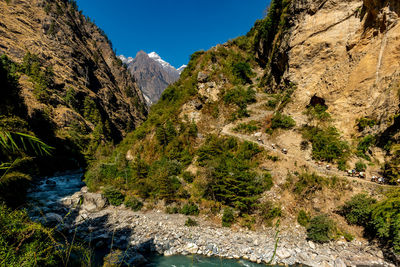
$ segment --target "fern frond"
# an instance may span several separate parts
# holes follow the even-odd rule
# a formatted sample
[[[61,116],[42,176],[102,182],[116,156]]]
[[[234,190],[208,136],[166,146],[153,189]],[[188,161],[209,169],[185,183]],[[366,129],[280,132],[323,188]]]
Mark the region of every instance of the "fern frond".
[[[32,149],[35,154],[42,156],[47,155],[51,155],[51,152],[54,148],[46,144],[38,138],[34,136],[20,132],[16,132],[0,131],[0,147],[5,150],[10,152],[14,152],[18,151],[22,152],[26,152],[29,150],[28,148]]]
[[[15,181],[19,181],[23,180],[26,181],[30,181],[31,179],[32,178],[28,175],[23,173],[17,172],[12,172],[5,174],[0,180],[0,186]]]

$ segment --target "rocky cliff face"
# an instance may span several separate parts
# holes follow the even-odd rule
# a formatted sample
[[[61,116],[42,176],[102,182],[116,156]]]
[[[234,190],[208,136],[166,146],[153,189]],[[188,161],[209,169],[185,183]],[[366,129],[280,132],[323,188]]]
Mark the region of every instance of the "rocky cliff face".
[[[146,99],[148,105],[155,103],[159,100],[160,96],[167,86],[177,81],[182,70],[181,68],[179,71],[166,62],[161,59],[159,55],[154,52],[148,54],[143,51],[139,51],[134,59],[124,59],[122,55],[122,59],[127,66],[130,72],[135,78]]]
[[[108,131],[109,138],[118,140],[145,119],[147,111],[142,94],[131,76],[121,62],[115,55],[110,42],[102,30],[79,12],[74,1],[52,0],[36,0],[30,1],[20,0],[0,1],[0,54],[5,54],[17,63],[33,65],[38,65],[40,70],[46,68],[53,81],[51,85],[40,88],[35,87],[35,77],[23,74],[20,79],[24,98],[30,115],[37,110],[44,111],[55,124],[57,129],[69,130],[72,124],[77,124],[91,132],[97,127],[103,128],[100,132]]]
[[[278,64],[286,66],[281,81],[290,82],[297,86],[292,97],[292,102],[285,108],[285,112],[292,115],[299,124],[305,124],[307,119],[304,110],[309,105],[313,95],[323,99],[328,108],[328,112],[332,115],[333,123],[350,143],[368,134],[377,135],[382,147],[390,140],[396,142],[397,122],[393,119],[399,112],[399,41],[400,33],[399,16],[400,6],[398,1],[375,1],[367,0],[341,1],[330,0],[326,1],[293,1],[288,10],[289,26],[286,30],[280,43],[271,58],[279,58]],[[374,121],[374,126],[361,131],[357,125],[362,118]],[[383,164],[384,160],[380,152],[376,151],[374,155],[379,164]],[[271,68],[275,67],[272,60]],[[393,151],[388,152],[389,157]]]

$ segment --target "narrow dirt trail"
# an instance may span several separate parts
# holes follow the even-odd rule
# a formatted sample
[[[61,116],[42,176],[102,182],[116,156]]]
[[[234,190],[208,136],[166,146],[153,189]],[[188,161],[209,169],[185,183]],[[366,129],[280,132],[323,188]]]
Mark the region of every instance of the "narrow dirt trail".
[[[297,165],[306,167],[320,175],[327,176],[335,176],[347,179],[347,180],[352,181],[376,185],[388,188],[397,187],[390,185],[383,185],[364,179],[347,176],[345,172],[335,169],[328,170],[325,166],[320,166],[314,161],[305,159],[305,157],[299,157],[292,154],[291,155],[290,148],[287,154],[283,153],[279,148],[279,144],[275,144],[275,149],[272,145],[274,144],[268,137],[262,139],[269,141],[260,143],[253,134],[244,134],[232,131],[235,127],[242,123],[247,123],[251,121],[260,121],[266,117],[273,114],[273,111],[268,111],[259,107],[266,104],[269,100],[265,98],[265,94],[257,93],[256,96],[257,102],[248,106],[248,110],[250,111],[250,116],[228,124],[223,127],[220,132],[222,135],[231,136],[239,139],[240,140],[252,142],[256,143],[267,151],[273,152],[279,155],[280,158]],[[264,137],[268,135],[262,133]]]

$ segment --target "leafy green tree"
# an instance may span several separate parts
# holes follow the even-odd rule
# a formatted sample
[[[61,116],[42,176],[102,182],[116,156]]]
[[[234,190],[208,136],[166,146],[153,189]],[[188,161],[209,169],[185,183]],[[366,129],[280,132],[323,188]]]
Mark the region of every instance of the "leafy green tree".
[[[349,146],[347,142],[341,139],[341,137],[338,131],[335,127],[322,128],[316,127],[303,127],[303,137],[308,140],[312,143],[312,155],[314,159],[318,160],[322,160],[326,161],[331,162],[342,159],[346,159],[349,153]]]
[[[400,190],[397,189],[392,192],[388,193],[386,199],[383,200],[373,205],[371,213],[371,220],[366,230],[370,233],[374,234],[381,240],[383,244],[387,244],[393,247],[394,252],[398,254],[400,253]]]

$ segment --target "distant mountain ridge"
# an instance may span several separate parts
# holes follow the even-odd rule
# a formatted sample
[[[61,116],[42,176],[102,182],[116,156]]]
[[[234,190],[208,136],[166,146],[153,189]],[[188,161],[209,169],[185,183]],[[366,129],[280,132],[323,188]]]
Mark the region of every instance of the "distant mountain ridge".
[[[177,69],[167,62],[162,59],[155,51],[148,54],[143,51],[139,51],[135,58],[129,57],[122,55],[119,56],[123,63],[127,65],[129,71],[135,78],[145,98],[148,105],[150,105],[158,101],[162,93],[169,84],[176,82],[179,78],[181,73],[186,66],[184,65]]]

